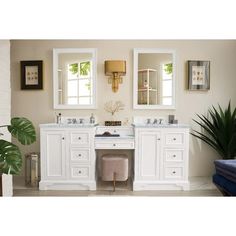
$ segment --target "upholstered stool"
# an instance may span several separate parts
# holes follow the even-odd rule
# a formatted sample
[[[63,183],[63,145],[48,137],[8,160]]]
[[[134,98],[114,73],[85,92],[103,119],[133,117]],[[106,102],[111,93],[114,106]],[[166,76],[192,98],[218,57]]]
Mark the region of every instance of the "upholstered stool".
[[[103,181],[113,181],[113,191],[115,191],[116,183],[116,181],[127,181],[128,179],[128,159],[126,155],[124,154],[106,154],[102,156],[102,172],[101,176]]]

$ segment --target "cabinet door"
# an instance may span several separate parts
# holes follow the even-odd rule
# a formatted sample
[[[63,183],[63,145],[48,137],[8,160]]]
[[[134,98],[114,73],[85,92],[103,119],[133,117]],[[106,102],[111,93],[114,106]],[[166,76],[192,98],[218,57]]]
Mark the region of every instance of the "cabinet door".
[[[139,174],[139,178],[142,180],[155,180],[159,179],[160,175],[160,158],[161,148],[160,144],[161,140],[160,139],[161,135],[160,132],[144,132],[144,131],[139,133],[139,143],[138,147],[139,151],[138,150]]]
[[[65,131],[45,131],[41,137],[42,148],[41,153],[42,153],[41,162],[41,167],[42,177],[43,175],[45,179],[54,179],[56,180],[65,179],[66,175],[65,160],[66,160],[65,145]]]

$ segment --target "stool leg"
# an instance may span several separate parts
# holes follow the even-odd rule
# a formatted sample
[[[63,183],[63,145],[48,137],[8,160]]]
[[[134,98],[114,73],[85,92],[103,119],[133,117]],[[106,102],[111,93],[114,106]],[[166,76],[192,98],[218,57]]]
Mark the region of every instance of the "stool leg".
[[[129,178],[127,178],[126,183],[126,187],[128,187],[128,182]]]
[[[114,171],[113,176],[113,192],[115,192],[116,182],[116,173]]]

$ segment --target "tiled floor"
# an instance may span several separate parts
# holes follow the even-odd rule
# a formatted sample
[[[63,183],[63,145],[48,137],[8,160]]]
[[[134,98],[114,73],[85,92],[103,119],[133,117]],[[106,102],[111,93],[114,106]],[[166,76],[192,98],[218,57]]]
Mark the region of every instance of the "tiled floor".
[[[52,190],[40,191],[36,189],[28,189],[26,190],[14,190],[14,195],[15,197],[19,196],[24,197],[30,197],[37,196],[35,197],[44,196],[62,197],[71,196],[82,197],[86,196],[90,197],[109,196],[142,196],[151,196],[158,197],[158,196],[162,197],[166,196],[167,197],[178,197],[185,196],[183,197],[190,196],[196,197],[217,196],[222,196],[219,192],[218,190],[203,190],[181,191],[134,191],[136,192],[130,191],[122,191],[118,190],[114,192],[110,191],[70,191]]]
[[[90,197],[109,196],[153,196],[157,197],[158,196],[162,197],[165,196],[169,197],[186,196],[194,196],[198,197],[203,196],[222,196],[221,194],[215,187],[212,183],[210,178],[205,178],[198,177],[190,179],[190,191],[135,191],[135,192],[131,190],[131,183],[125,184],[121,182],[117,183],[117,187],[115,192],[112,191],[112,183],[107,183],[101,182],[98,184],[97,191],[81,191],[75,190],[77,191],[63,190],[49,190],[41,191],[36,188],[30,188],[25,186],[22,178],[14,179],[14,185],[13,196],[30,196],[28,197],[37,196],[35,197],[44,196],[62,197],[71,196],[83,197],[86,196]]]

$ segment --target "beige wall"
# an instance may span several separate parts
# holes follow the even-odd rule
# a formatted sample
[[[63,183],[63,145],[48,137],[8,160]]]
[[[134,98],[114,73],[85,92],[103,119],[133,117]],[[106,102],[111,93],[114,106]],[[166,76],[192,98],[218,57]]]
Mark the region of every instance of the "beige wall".
[[[109,100],[120,100],[124,102],[126,106],[124,111],[121,111],[119,115],[122,120],[128,117],[130,121],[134,115],[145,116],[163,116],[174,113],[180,122],[190,124],[193,128],[192,118],[196,117],[195,113],[205,113],[210,105],[219,103],[224,107],[231,98],[232,105],[236,105],[236,41],[204,40],[203,41],[185,40],[89,40],[13,40],[11,43],[11,71],[12,93],[12,116],[24,116],[32,120],[37,128],[37,142],[30,146],[22,147],[23,152],[35,151],[39,151],[39,131],[38,124],[43,123],[54,122],[55,110],[53,110],[52,75],[52,48],[86,47],[97,48],[98,69],[97,78],[97,98],[98,110],[62,110],[62,115],[68,115],[77,116],[90,115],[92,111],[98,117],[101,122],[109,118],[109,114],[105,113],[103,107],[105,102]],[[175,111],[161,110],[155,110],[145,111],[132,109],[132,65],[133,67],[132,52],[133,48],[167,48],[176,50],[176,102],[177,106]],[[189,166],[190,176],[207,176],[212,174],[213,170],[213,160],[219,156],[206,145],[199,142],[191,136],[190,139],[190,162]],[[211,60],[211,66],[210,74],[211,80],[211,91],[205,92],[189,91],[185,89],[186,85],[186,60]],[[32,91],[20,90],[20,60],[44,60],[44,90]],[[110,59],[127,60],[127,73],[119,90],[118,93],[112,93],[111,86],[107,82],[107,78],[104,74],[104,61]]]

